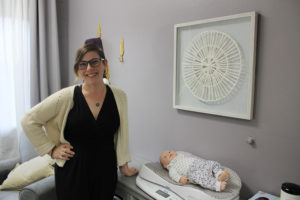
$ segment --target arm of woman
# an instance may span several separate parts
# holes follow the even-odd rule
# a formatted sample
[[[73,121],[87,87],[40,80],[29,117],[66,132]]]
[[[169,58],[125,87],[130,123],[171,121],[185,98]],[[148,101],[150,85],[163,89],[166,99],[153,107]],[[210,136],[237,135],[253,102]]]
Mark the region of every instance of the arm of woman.
[[[128,115],[128,109],[126,93],[119,89],[115,88],[111,86],[117,105],[120,117],[120,127],[118,131],[115,135],[115,146],[117,157],[117,161],[121,174],[128,176],[132,176],[136,174],[138,172],[136,168],[127,166],[129,161],[130,163],[131,157],[130,159],[129,146]]]
[[[35,106],[30,110],[26,113],[21,122],[22,124],[23,129],[29,140],[39,155],[43,155],[48,153],[55,147],[55,143],[48,138],[45,131],[45,127],[46,123],[56,115],[57,111],[57,103],[59,99],[60,94],[58,92],[48,97],[40,103]]]

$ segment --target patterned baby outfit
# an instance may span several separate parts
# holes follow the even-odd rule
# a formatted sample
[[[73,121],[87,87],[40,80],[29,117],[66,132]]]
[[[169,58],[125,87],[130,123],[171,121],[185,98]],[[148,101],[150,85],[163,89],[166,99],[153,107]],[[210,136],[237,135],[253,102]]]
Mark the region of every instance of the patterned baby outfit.
[[[220,191],[221,182],[217,180],[218,176],[223,172],[219,163],[215,161],[206,160],[185,152],[177,152],[177,156],[174,158],[172,160],[167,167],[169,171],[169,175],[174,181],[179,182],[180,177],[184,176],[188,178],[191,183],[198,184],[205,188],[217,191]]]

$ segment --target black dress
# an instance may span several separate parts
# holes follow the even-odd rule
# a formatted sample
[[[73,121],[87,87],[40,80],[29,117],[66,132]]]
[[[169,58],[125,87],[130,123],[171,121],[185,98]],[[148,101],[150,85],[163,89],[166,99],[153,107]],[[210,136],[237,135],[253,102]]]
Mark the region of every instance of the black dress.
[[[58,200],[106,200],[113,199],[113,195],[116,187],[117,179],[117,167],[116,154],[114,148],[114,136],[120,125],[120,119],[116,103],[111,89],[107,86],[107,92],[101,109],[96,120],[91,112],[85,99],[82,93],[81,86],[76,86],[74,92],[74,106],[69,113],[64,132],[65,139],[70,142],[75,153],[74,157],[67,161],[63,167],[55,166],[55,179],[57,196]]]

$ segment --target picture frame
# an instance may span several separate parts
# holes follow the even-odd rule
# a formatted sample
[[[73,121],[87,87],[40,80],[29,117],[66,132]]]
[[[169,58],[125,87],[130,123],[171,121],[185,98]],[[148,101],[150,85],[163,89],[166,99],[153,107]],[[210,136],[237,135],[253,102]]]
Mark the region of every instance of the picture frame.
[[[253,119],[254,92],[255,80],[256,43],[257,25],[258,15],[255,11],[233,15],[183,23],[174,25],[174,59],[173,82],[173,108],[178,109],[203,113],[222,116],[249,120]]]

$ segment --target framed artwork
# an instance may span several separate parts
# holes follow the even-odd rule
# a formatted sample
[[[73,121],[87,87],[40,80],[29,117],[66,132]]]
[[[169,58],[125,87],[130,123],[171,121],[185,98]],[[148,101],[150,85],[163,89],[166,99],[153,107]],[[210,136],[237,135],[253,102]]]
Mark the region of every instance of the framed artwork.
[[[174,25],[174,60],[173,107],[179,109],[223,116],[251,120],[253,116],[254,91],[255,75],[257,16],[257,12],[250,12],[240,14],[184,23]]]

